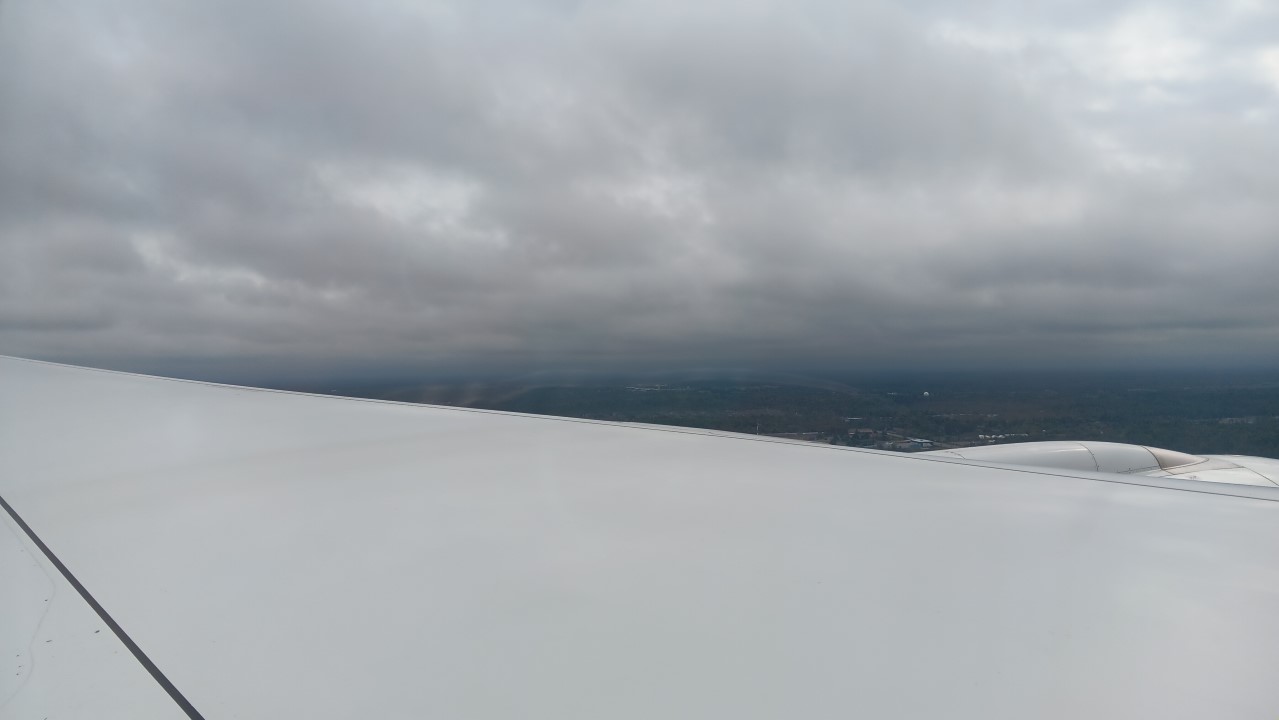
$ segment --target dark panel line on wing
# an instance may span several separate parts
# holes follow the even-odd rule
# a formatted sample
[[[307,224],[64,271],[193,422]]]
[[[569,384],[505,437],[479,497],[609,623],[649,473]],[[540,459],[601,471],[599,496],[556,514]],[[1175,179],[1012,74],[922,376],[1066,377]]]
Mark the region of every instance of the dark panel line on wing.
[[[98,602],[13,508],[1,495],[0,505],[73,587],[154,679],[160,685],[191,720],[205,720],[200,713]]]

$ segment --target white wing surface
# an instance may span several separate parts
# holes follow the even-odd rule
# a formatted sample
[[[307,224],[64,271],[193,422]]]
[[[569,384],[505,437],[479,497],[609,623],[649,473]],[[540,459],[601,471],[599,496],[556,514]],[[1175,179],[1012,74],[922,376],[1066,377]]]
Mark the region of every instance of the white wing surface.
[[[1065,470],[1016,470],[973,463],[687,431],[254,390],[106,372],[0,358],[0,494],[6,503],[0,607],[7,676],[0,689],[0,717],[412,718],[593,718],[1046,717],[1273,718],[1279,703],[1279,490]]]

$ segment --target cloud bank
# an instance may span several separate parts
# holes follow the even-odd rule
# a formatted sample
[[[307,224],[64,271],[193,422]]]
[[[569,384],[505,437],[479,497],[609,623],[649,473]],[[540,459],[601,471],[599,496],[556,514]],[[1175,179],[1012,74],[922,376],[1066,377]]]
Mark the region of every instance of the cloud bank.
[[[1264,364],[1279,358],[1279,14],[1273,5],[1072,3],[1015,12],[991,3],[700,2],[219,2],[189,6],[139,0],[108,4],[21,1],[0,5],[0,353],[150,369],[197,359],[275,368],[398,368],[426,373],[710,368],[1061,367]]]

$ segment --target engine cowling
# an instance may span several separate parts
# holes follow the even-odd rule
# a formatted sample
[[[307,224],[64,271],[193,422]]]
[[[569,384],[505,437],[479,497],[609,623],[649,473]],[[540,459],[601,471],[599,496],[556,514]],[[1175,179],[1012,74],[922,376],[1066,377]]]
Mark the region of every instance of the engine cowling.
[[[1232,455],[1194,455],[1176,451],[1139,445],[1096,441],[1047,441],[994,445],[932,451],[922,454],[1006,465],[1136,475],[1274,487],[1279,485],[1279,460],[1260,457]]]

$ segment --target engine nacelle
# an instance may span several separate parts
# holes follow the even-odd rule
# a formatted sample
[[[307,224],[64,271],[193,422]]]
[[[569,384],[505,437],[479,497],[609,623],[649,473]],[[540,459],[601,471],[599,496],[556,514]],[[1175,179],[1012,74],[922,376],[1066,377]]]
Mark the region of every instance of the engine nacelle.
[[[1165,449],[1138,445],[1095,441],[1045,441],[940,450],[920,454],[956,458],[996,464],[1161,477],[1176,477],[1180,479],[1274,487],[1279,485],[1279,460],[1254,456],[1220,455],[1199,456]]]

